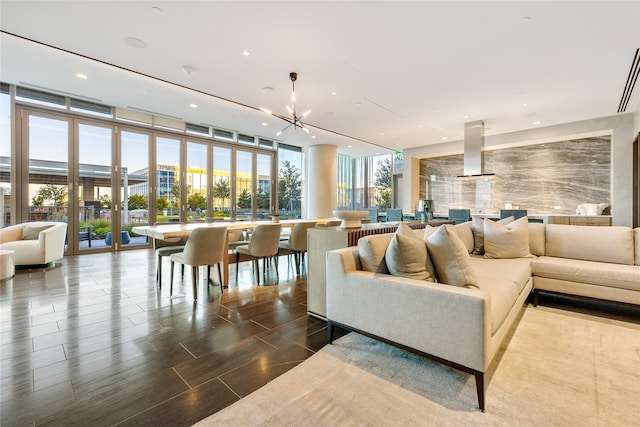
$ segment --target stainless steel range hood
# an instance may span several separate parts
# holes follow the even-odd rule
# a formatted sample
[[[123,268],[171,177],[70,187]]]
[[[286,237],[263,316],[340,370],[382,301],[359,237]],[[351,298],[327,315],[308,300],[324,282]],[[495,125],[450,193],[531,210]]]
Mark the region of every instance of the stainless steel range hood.
[[[464,174],[458,177],[489,176],[495,175],[492,173],[484,173],[484,123],[481,119],[477,121],[465,123],[464,136]]]

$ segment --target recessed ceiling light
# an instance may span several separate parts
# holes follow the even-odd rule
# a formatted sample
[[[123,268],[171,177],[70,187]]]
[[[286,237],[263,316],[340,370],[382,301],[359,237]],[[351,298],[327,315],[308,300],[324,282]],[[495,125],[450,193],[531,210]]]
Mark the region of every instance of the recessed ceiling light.
[[[448,137],[442,137],[443,142],[444,141],[448,140]]]
[[[194,103],[191,103],[189,106],[192,108],[198,108],[198,105]]]
[[[531,123],[534,125],[538,125],[542,123],[539,121],[535,121]]]
[[[261,125],[266,127],[267,125],[268,127],[268,123],[264,122],[262,122]]]
[[[184,65],[182,68],[183,72],[189,75],[194,73],[196,72],[196,68],[194,66],[188,65]]]
[[[464,115],[463,117],[464,119],[468,119],[469,116],[468,115]]]
[[[250,56],[251,53],[249,51],[245,50],[242,53],[243,56]]]
[[[134,37],[127,37],[124,39],[126,44],[132,47],[137,48],[146,48],[147,44],[142,40]]]
[[[525,107],[529,105],[527,103],[523,103],[522,106]]]
[[[81,73],[77,73],[76,76],[78,78],[87,80],[86,79],[89,77],[85,74]]]
[[[522,24],[529,22],[532,19],[529,17],[523,17],[519,22]]]
[[[311,136],[312,139],[316,139],[316,136],[314,135]]]
[[[419,127],[417,128],[421,128],[424,126],[421,124],[417,126]]]
[[[331,93],[332,95],[336,95],[338,93],[336,91],[332,91]]]
[[[162,14],[163,10],[158,7],[154,7],[156,6],[152,7],[151,9],[153,13],[158,15]]]
[[[346,147],[351,148],[352,148],[352,145],[349,145]]]

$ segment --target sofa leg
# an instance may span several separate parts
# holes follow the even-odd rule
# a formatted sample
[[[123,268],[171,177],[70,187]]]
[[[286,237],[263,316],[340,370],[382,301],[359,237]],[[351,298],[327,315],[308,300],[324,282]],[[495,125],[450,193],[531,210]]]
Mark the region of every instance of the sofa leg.
[[[333,323],[329,320],[328,319],[327,324],[328,340],[328,344],[332,344],[333,340],[334,331],[334,327]]]
[[[534,289],[533,292],[533,303],[534,307],[537,307],[538,303],[539,291],[538,289]]]
[[[475,379],[478,398],[479,407],[482,412],[485,412],[485,396],[484,377],[484,373],[476,371],[475,374]]]

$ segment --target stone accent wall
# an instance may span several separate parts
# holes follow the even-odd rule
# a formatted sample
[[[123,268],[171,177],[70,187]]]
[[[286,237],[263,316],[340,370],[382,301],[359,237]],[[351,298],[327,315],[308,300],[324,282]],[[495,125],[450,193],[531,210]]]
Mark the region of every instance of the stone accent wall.
[[[611,203],[611,140],[610,136],[596,137],[561,141],[484,151],[484,172],[496,174],[491,177],[456,177],[463,174],[463,154],[421,159],[420,164],[420,197],[434,200],[435,213],[446,214],[450,208],[469,208],[474,213],[496,213],[509,202],[514,208],[527,209],[529,214],[575,214],[577,206],[582,203]]]

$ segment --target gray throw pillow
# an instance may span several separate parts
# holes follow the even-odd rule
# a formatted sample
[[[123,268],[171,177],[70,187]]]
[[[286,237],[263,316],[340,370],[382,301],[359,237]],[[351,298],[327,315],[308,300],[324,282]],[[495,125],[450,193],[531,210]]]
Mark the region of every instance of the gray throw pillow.
[[[418,236],[405,224],[401,224],[391,240],[385,254],[385,261],[390,274],[394,276],[404,277],[435,282],[435,272],[428,253],[425,241]]]
[[[22,228],[21,240],[38,240],[40,232],[52,227],[52,225],[24,225]]]
[[[473,216],[472,219],[472,228],[474,240],[474,248],[472,253],[476,255],[484,255],[484,219],[479,217]],[[496,222],[503,225],[505,225],[513,221],[515,217],[511,216],[497,221]]]
[[[439,282],[455,286],[468,287],[478,287],[479,283],[470,261],[470,256],[466,247],[458,235],[454,225],[444,225],[439,227],[436,231],[426,238],[428,251],[431,256]]]

